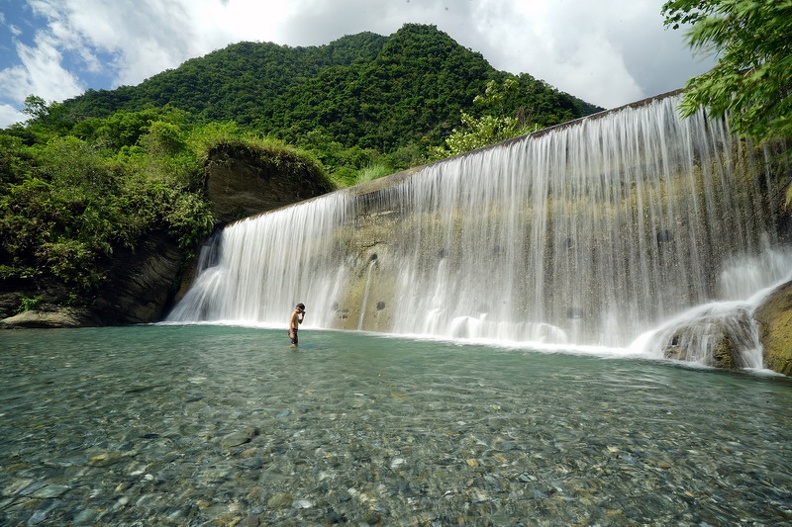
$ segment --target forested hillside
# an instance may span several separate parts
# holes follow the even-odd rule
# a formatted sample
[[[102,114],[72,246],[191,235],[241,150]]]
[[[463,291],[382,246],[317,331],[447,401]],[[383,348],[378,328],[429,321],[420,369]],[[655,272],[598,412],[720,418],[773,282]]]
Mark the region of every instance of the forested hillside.
[[[361,33],[324,46],[295,48],[268,43],[241,42],[199,58],[190,59],[175,70],[168,70],[152,77],[135,87],[123,86],[115,90],[88,90],[85,94],[65,102],[70,118],[104,117],[117,110],[137,111],[149,105],[160,107],[168,104],[187,111],[201,119],[211,121],[233,120],[242,125],[251,124],[266,105],[287,90],[317,76],[324,69],[349,66],[353,61],[373,61],[388,38],[370,33]]]
[[[526,124],[544,126],[559,123],[601,110],[525,74],[516,76],[493,69],[480,54],[463,47],[433,26],[408,24],[389,37],[366,33],[347,36],[325,46],[291,48],[270,43],[240,43],[188,61],[176,69],[163,72],[134,87],[125,86],[112,91],[91,91],[64,103],[64,118],[73,122],[89,117],[105,117],[118,110],[134,111],[168,105],[186,111],[199,121],[233,121],[243,130],[268,135],[316,152],[333,173],[338,165],[350,165],[349,155],[328,155],[327,150],[355,148],[369,150],[362,164],[370,163],[377,153],[391,155],[386,164],[396,170],[428,159],[428,147],[441,145],[445,137],[460,124],[462,110],[478,118],[483,110],[473,105],[473,98],[483,93],[488,81],[518,80],[519,89],[499,109],[504,115],[517,116]],[[351,168],[361,169],[360,162],[351,162]]]

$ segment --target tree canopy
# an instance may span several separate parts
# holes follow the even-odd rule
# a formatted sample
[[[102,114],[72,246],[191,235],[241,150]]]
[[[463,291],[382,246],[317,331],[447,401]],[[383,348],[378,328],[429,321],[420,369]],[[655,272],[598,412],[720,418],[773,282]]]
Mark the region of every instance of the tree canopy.
[[[492,80],[488,82],[484,94],[476,96],[473,101],[475,107],[484,108],[485,114],[477,118],[463,111],[461,115],[462,128],[454,129],[446,139],[444,146],[433,149],[437,157],[445,157],[456,155],[535,131],[540,128],[539,124],[533,121],[532,116],[521,109],[513,117],[503,110],[507,103],[519,94],[519,84],[517,80],[508,77],[502,84]]]
[[[106,117],[117,110],[136,111],[167,106],[186,111],[200,122],[234,121],[241,129],[271,136],[305,148],[313,148],[319,135],[323,144],[337,143],[344,149],[354,148],[392,157],[387,161],[395,169],[408,168],[398,164],[406,151],[419,154],[419,160],[410,155],[411,161],[426,161],[430,147],[442,145],[446,137],[460,124],[462,111],[478,119],[485,109],[473,105],[474,98],[484,93],[488,81],[516,80],[519,88],[499,107],[500,116],[526,115],[541,126],[552,125],[602,110],[526,74],[517,76],[493,69],[481,54],[465,48],[434,26],[407,24],[389,37],[368,33],[346,36],[324,46],[292,47],[266,43],[243,42],[188,61],[176,69],[162,72],[133,87],[126,86],[110,91],[90,91],[64,103],[64,118],[75,121],[93,117]]]
[[[727,115],[735,133],[761,141],[792,138],[792,18],[792,0],[672,0],[665,3],[662,8],[666,25],[675,28],[689,25],[686,35],[689,46],[695,51],[718,55],[718,62],[712,70],[689,80],[680,109],[683,115],[688,115],[705,106],[715,118]]]

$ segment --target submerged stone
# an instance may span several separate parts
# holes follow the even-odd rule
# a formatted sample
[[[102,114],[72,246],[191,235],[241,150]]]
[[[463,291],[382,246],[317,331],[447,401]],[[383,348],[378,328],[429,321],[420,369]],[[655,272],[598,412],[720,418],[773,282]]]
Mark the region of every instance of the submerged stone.
[[[259,433],[258,429],[252,428],[232,433],[222,438],[220,442],[222,448],[229,448],[239,446],[249,442]]]
[[[267,502],[267,506],[273,509],[283,509],[288,508],[292,505],[293,499],[290,495],[286,494],[275,494],[269,498]]]
[[[32,493],[31,496],[35,498],[55,498],[61,496],[71,489],[69,486],[61,485],[46,485]]]

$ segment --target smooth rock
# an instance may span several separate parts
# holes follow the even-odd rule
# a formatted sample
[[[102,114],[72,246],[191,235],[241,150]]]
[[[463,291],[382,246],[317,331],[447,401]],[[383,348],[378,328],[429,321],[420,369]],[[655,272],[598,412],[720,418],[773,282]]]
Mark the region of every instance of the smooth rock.
[[[31,496],[35,498],[55,498],[61,496],[70,490],[70,487],[63,485],[46,485],[32,493]]]
[[[26,311],[4,319],[0,320],[0,326],[7,328],[63,328],[78,327],[84,325],[74,310],[65,309],[61,311],[40,311],[34,310]]]
[[[251,441],[258,434],[258,430],[254,428],[244,430],[232,433],[222,438],[220,443],[222,448],[229,448],[245,444]]]

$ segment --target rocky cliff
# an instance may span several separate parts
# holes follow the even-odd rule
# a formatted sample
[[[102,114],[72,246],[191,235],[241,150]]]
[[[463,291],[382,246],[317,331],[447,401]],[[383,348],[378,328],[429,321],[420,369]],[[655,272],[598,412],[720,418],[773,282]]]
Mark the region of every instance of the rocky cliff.
[[[256,214],[315,197],[333,190],[332,184],[318,171],[315,165],[291,151],[277,148],[263,149],[237,144],[233,145],[222,143],[211,150],[207,164],[207,191],[214,208],[214,214],[221,225]]]

